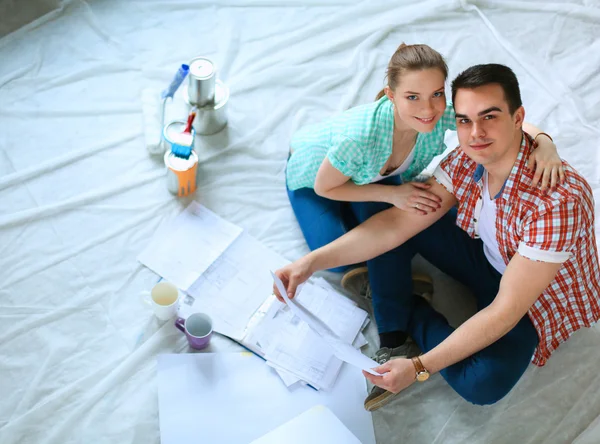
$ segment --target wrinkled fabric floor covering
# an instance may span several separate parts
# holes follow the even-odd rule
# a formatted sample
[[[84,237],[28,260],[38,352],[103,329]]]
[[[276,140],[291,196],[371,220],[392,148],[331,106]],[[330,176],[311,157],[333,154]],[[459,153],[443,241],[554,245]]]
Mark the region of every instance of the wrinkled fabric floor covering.
[[[202,140],[198,200],[292,261],[307,251],[284,190],[284,169],[291,132],[354,105],[370,101],[383,86],[386,61],[401,42],[430,44],[448,58],[451,78],[471,64],[489,62],[509,64],[519,76],[528,119],[553,135],[562,155],[587,178],[600,202],[600,4],[594,0],[565,3],[529,1],[481,1],[369,2],[296,0],[283,1],[73,1],[61,3],[41,0],[39,18],[0,39],[0,390],[0,441],[4,443],[159,443],[155,356],[161,353],[188,351],[184,338],[169,324],[159,324],[139,301],[138,292],[149,288],[158,278],[134,260],[158,226],[175,216],[189,201],[175,199],[166,191],[163,164],[148,155],[143,145],[140,93],[142,87],[164,88],[179,64],[198,54],[208,56],[220,66],[219,75],[231,89],[228,130]],[[491,407],[475,407],[462,400],[437,376],[423,386],[414,386],[373,416],[379,443],[592,443],[600,441],[599,328],[578,332],[542,369],[531,367],[516,388],[502,401]],[[459,286],[436,272],[435,305],[456,324],[469,314],[473,303]],[[209,351],[230,351],[237,347],[217,337]],[[369,331],[372,351],[376,337],[373,325]],[[2,29],[14,29],[14,14],[6,24]]]

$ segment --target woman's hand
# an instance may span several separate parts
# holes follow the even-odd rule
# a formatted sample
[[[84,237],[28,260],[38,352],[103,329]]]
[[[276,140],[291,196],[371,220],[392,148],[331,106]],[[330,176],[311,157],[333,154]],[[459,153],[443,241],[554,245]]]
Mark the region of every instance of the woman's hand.
[[[411,182],[402,185],[391,187],[389,203],[402,210],[422,215],[435,211],[441,207],[441,198],[434,194],[426,190],[432,186],[428,184],[417,182]]]
[[[311,266],[311,262],[307,256],[304,256],[296,261],[274,272],[282,282],[287,292],[287,296],[291,299],[295,296],[296,290],[298,286],[306,281],[313,273]],[[280,302],[285,302],[274,283],[273,288],[273,292]]]
[[[562,161],[558,155],[555,144],[548,138],[542,136],[537,139],[538,146],[529,157],[528,162],[528,167],[532,172],[535,168],[535,173],[532,182],[532,186],[538,186],[541,178],[541,190],[545,191],[550,184],[550,189],[554,189],[558,183],[563,183],[565,178],[564,169],[562,165]]]
[[[375,372],[382,374],[382,376],[375,376],[363,370],[363,375],[373,384],[393,393],[398,393],[406,388],[416,381],[416,371],[414,365],[410,359],[400,358],[396,359],[393,359],[380,366],[373,369]]]

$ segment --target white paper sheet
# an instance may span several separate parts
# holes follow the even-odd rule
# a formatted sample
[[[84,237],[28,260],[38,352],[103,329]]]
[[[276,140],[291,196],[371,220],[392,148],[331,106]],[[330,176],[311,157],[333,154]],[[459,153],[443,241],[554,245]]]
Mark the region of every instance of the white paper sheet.
[[[185,318],[190,314],[197,311],[205,312],[212,317],[214,330],[237,340],[242,340],[245,334],[246,327],[257,310],[272,293],[272,284],[268,269],[281,267],[288,263],[284,258],[266,247],[251,236],[243,232],[212,264],[190,287],[187,292],[193,298],[186,298],[180,308],[179,315]]]
[[[368,344],[368,342],[364,334],[360,333],[358,334],[356,338],[354,342],[353,341],[353,346],[358,349],[359,349]]]
[[[342,362],[334,356],[333,350],[306,322],[302,322],[290,306],[275,302],[263,319],[262,323],[244,341],[259,344],[264,353],[265,358],[274,364],[293,373],[299,378],[318,388],[326,390],[330,389],[341,367]],[[307,282],[295,300],[305,308],[310,307],[310,314],[319,320],[319,325],[331,335],[347,343],[353,343],[357,337],[364,322],[368,317],[367,313],[346,297],[340,294],[330,285],[317,285],[313,282]]]
[[[282,380],[286,387],[290,387],[301,382],[301,381],[296,375],[281,367],[271,361],[266,361],[266,364],[274,369]]]
[[[351,367],[344,368],[331,392],[319,392],[299,385],[290,391],[281,382],[273,370],[260,359],[250,353],[200,353],[178,355],[174,354],[160,355],[158,359],[158,386],[161,444],[223,443],[234,444],[245,444],[260,437],[315,405],[326,405],[363,444],[375,444],[371,414],[363,409],[363,401],[367,393],[365,379],[359,371]]]
[[[321,405],[317,405],[308,410],[260,438],[251,442],[251,444],[336,444],[362,444],[326,406]]]
[[[334,356],[330,347],[312,330],[303,322],[286,306],[277,302],[248,340],[259,343],[263,349],[265,358],[280,367],[292,373],[298,378],[319,389],[329,390],[333,385],[343,362]]]
[[[190,205],[167,226],[157,232],[149,244],[138,257],[139,261],[171,283],[184,290],[188,289],[230,245],[242,232],[241,228],[221,218],[193,200]]]
[[[333,350],[336,357],[356,367],[376,376],[381,376],[381,374],[373,370],[380,365],[375,361],[365,355],[351,345],[332,338],[323,338]]]
[[[307,311],[309,315],[318,320],[334,333],[336,337],[347,343],[352,343],[368,317],[367,312],[360,308],[351,300],[345,296],[339,293],[331,286],[324,287],[311,281],[302,286],[302,291],[298,293],[293,301]]]
[[[283,284],[274,272],[270,272],[277,287],[277,288],[291,310],[301,319],[330,346],[336,357],[344,361],[373,375],[380,376],[380,374],[371,369],[380,366],[377,362],[369,358],[353,347],[342,340],[320,319],[316,317],[298,302],[299,295],[303,293],[297,291],[293,300],[290,300]],[[363,321],[361,319],[361,326]]]

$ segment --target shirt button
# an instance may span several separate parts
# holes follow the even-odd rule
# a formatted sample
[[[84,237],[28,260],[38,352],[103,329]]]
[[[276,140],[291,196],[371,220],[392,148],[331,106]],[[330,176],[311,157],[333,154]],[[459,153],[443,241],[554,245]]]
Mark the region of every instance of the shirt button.
[[[477,222],[477,219],[475,218],[472,220],[475,222]]]

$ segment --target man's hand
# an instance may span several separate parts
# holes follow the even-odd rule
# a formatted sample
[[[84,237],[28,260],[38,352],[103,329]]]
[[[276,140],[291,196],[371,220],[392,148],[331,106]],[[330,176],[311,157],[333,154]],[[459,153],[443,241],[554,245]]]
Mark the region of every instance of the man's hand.
[[[287,292],[288,297],[292,299],[295,295],[296,290],[298,286],[308,280],[313,273],[309,256],[309,254],[288,265],[274,272],[282,282]],[[273,292],[280,302],[285,302],[274,283],[273,286]]]
[[[469,357],[492,344],[510,331],[528,311],[545,289],[551,284],[560,268],[564,264],[534,261],[516,253],[508,265],[501,281],[499,291],[493,302],[466,321],[449,336],[434,348],[420,357],[425,368],[432,374]]]
[[[363,375],[373,384],[393,393],[398,393],[406,388],[416,381],[416,373],[414,365],[410,359],[399,358],[397,359],[393,359],[380,366],[373,369],[375,372],[382,374],[382,376],[375,376],[367,372],[363,371]]]

